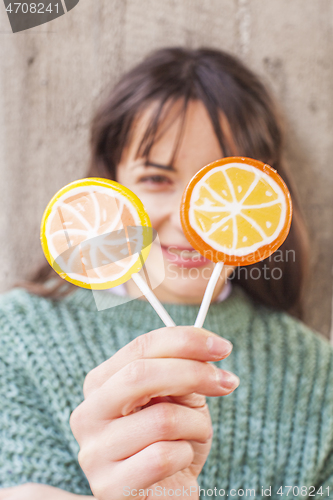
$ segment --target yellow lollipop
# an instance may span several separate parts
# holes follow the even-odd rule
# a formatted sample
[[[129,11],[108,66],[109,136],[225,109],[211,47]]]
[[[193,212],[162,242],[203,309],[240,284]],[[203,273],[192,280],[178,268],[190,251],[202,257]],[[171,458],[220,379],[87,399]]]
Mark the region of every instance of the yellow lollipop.
[[[77,286],[97,290],[109,289],[124,283],[132,278],[167,326],[174,326],[174,323],[139,273],[149,254],[155,236],[147,213],[140,199],[131,191],[117,182],[100,178],[85,178],[68,184],[55,194],[46,207],[41,224],[41,243],[46,258],[55,271],[64,279]]]

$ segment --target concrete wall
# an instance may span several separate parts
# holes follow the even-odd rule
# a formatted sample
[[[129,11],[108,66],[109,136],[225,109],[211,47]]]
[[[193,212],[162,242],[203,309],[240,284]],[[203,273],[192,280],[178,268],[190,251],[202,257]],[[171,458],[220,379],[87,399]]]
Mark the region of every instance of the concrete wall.
[[[127,69],[152,49],[167,45],[210,46],[225,49],[239,56],[265,80],[281,104],[287,119],[288,133],[287,152],[298,185],[311,236],[313,277],[307,295],[307,323],[328,337],[331,328],[333,216],[332,186],[333,128],[333,4],[331,0],[158,0],[82,0],[71,12],[49,23],[20,33],[12,34],[2,1],[0,7],[0,174],[2,190],[0,198],[0,291],[6,291],[15,280],[23,277],[43,259],[39,241],[39,225],[43,210],[52,195],[65,184],[84,175],[88,154],[88,128],[93,109],[105,91]]]

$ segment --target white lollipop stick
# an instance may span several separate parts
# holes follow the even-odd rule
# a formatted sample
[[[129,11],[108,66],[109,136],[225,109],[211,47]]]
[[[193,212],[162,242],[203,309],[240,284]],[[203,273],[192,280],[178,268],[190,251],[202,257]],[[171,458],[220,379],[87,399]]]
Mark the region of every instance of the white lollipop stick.
[[[172,319],[163,306],[157,298],[151,289],[143,279],[138,273],[134,273],[131,277],[142,293],[148,301],[152,306],[166,327],[172,327],[176,325]],[[132,255],[132,252],[130,244],[130,239],[128,233],[127,227],[125,225],[124,228],[127,240],[129,255]],[[142,267],[145,273],[146,279],[149,282],[148,274],[147,274],[144,262],[141,252],[139,256],[142,264]]]
[[[214,290],[223,268],[224,264],[223,262],[218,262],[215,266],[206,288],[204,296],[197,316],[194,326],[200,328],[202,328],[209,308]]]
[[[165,325],[167,327],[172,327],[176,326],[176,325],[168,313],[152,291],[141,276],[137,273],[132,275],[133,282],[134,281],[142,293],[146,298],[152,306],[158,315]]]

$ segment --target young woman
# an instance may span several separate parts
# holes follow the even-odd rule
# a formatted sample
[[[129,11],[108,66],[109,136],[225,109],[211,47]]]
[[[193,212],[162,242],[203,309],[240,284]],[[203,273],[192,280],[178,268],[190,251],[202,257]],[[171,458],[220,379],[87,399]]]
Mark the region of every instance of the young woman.
[[[301,317],[305,270],[307,266],[307,239],[296,196],[282,157],[282,132],[273,102],[257,77],[232,56],[216,50],[171,48],[156,51],[122,78],[93,120],[91,140],[92,159],[89,175],[115,179],[135,192],[145,205],[161,243],[166,273],[162,284],[154,290],[179,327],[165,328],[146,300],[135,300],[97,312],[92,292],[66,285],[45,266],[32,283],[2,296],[0,303],[1,416],[0,498],[34,498],[69,499],[75,496],[94,495],[97,499],[150,498],[252,496],[330,498],[333,493],[333,349],[327,341],[293,316]],[[272,165],[281,175],[292,193],[294,211],[291,231],[281,249],[272,258],[245,268],[226,267],[218,284],[203,330],[187,325],[193,325],[213,264],[197,255],[184,236],[179,217],[180,200],[186,184],[201,167],[221,157],[238,155],[252,157]],[[116,293],[110,295],[113,306],[121,303]],[[134,291],[128,281],[124,292],[131,296]]]

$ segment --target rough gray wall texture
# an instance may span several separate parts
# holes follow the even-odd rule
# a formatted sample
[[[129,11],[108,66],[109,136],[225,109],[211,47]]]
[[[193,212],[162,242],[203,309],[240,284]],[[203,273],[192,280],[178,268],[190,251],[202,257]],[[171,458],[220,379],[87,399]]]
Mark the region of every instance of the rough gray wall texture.
[[[66,15],[47,24],[13,35],[2,2],[0,6],[0,174],[2,190],[0,198],[0,257],[1,291],[7,290],[16,280],[22,278],[43,259],[39,241],[39,225],[43,210],[52,195],[65,184],[84,175],[88,156],[88,129],[93,110],[106,91],[120,75],[152,49],[167,45],[210,46],[228,50],[242,58],[251,68],[259,73],[280,102],[287,120],[287,151],[294,177],[299,186],[300,196],[311,235],[313,276],[308,290],[306,322],[328,337],[331,329],[333,216],[332,188],[333,70],[332,50],[333,0],[281,0],[277,1],[251,0],[81,0],[78,6]]]

